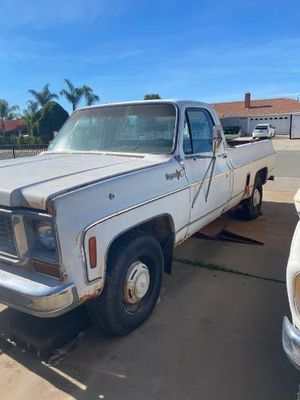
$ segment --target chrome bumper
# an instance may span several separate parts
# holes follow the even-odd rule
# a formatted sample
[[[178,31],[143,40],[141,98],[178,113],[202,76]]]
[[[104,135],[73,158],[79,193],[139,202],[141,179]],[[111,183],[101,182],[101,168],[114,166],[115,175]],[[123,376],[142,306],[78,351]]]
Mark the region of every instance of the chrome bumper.
[[[18,270],[16,267],[10,266],[4,269],[0,268],[0,302],[13,308],[32,315],[40,317],[55,317],[62,314],[75,307],[78,303],[78,299],[76,290],[74,284],[70,283],[64,283],[52,278]]]
[[[282,342],[284,350],[287,356],[291,362],[296,368],[300,370],[300,330],[299,330],[291,324],[286,315],[283,319],[282,336]]]

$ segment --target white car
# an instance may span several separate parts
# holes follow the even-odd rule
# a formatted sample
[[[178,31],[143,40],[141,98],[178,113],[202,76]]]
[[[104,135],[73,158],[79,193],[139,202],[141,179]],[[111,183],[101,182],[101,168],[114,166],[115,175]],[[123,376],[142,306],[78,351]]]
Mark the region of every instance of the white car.
[[[252,133],[252,137],[255,138],[270,138],[275,137],[275,128],[273,125],[269,124],[258,124],[254,129]]]
[[[41,317],[54,317],[85,302],[93,323],[110,333],[124,336],[139,325],[151,314],[160,293],[163,272],[171,273],[174,247],[231,208],[241,204],[246,218],[253,219],[259,215],[262,202],[263,186],[272,176],[275,163],[275,153],[271,141],[233,141],[227,146],[218,117],[210,105],[196,101],[153,100],[87,107],[74,112],[56,136],[46,152],[35,157],[0,161],[0,223],[0,301],[22,311]]]
[[[287,267],[286,280],[289,302],[292,318],[292,323],[290,323],[287,317],[284,316],[282,336],[283,347],[290,361],[300,370],[300,220],[296,227],[292,241],[288,263]],[[300,218],[300,188],[295,197],[295,203],[298,214]]]

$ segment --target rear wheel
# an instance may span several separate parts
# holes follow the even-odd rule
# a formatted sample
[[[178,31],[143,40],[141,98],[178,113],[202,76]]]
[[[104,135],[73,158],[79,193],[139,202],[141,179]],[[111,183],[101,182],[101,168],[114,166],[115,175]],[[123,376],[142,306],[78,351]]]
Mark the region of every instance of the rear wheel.
[[[163,270],[163,255],[161,247],[155,238],[147,234],[134,232],[126,240],[121,242],[114,250],[108,262],[105,285],[102,294],[97,298],[87,303],[87,308],[91,318],[94,323],[107,333],[120,336],[127,334],[136,328],[148,318],[154,308],[160,293]]]
[[[253,190],[251,196],[242,203],[243,208],[242,211],[243,217],[248,220],[252,220],[257,218],[260,214],[262,202],[263,194],[263,189],[261,179],[259,175],[257,175],[254,183]]]

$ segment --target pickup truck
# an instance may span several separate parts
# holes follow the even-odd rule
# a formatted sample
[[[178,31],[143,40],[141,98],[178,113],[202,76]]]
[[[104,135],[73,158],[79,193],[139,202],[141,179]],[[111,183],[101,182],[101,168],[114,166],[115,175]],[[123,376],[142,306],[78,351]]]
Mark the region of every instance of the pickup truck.
[[[283,347],[286,354],[296,368],[300,369],[300,221],[298,221],[292,241],[289,258],[287,266],[286,279],[287,289],[289,302],[292,318],[292,322],[291,324],[286,316],[283,320],[282,339]],[[295,197],[295,203],[297,212],[300,218],[300,188]]]
[[[253,143],[245,139],[226,143],[218,117],[210,105],[196,101],[167,100],[118,103],[82,108],[73,113],[56,136],[47,151],[35,157],[2,161],[0,167],[0,302],[37,317],[55,317],[85,303],[92,321],[103,330],[113,335],[125,335],[141,324],[151,313],[159,297],[163,273],[171,273],[174,248],[210,222],[237,205],[241,207],[245,218],[254,219],[260,214],[264,184],[272,178],[276,155],[270,140],[260,140]]]

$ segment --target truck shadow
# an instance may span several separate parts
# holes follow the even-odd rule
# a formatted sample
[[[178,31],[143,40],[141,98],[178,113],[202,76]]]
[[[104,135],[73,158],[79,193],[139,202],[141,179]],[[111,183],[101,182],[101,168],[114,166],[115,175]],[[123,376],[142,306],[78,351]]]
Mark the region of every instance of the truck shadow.
[[[10,336],[10,322],[22,314],[7,307],[0,313],[0,332],[2,336],[3,357],[0,362],[5,364],[10,358],[30,372],[19,376],[20,380],[30,379],[32,373],[40,377],[64,393],[80,400],[106,398],[160,399],[205,398],[209,400],[216,398],[221,391],[225,393],[224,398],[249,400],[255,398],[290,399],[295,398],[299,380],[297,372],[289,365],[281,348],[281,317],[289,313],[284,284],[274,281],[284,279],[286,262],[294,229],[298,219],[293,204],[265,202],[262,217],[266,232],[264,246],[254,246],[236,243],[213,241],[193,237],[176,250],[176,258],[195,260],[221,265],[225,264],[239,271],[250,272],[271,278],[269,282],[224,272],[192,267],[174,262],[174,274],[165,278],[161,302],[150,319],[136,331],[124,338],[107,338],[92,326],[87,329],[85,341],[54,368],[49,366],[25,348],[11,345],[6,339]],[[261,220],[258,224],[252,223],[254,228],[263,224]],[[233,383],[232,376],[236,377],[239,383]],[[13,366],[10,374],[16,374]]]

